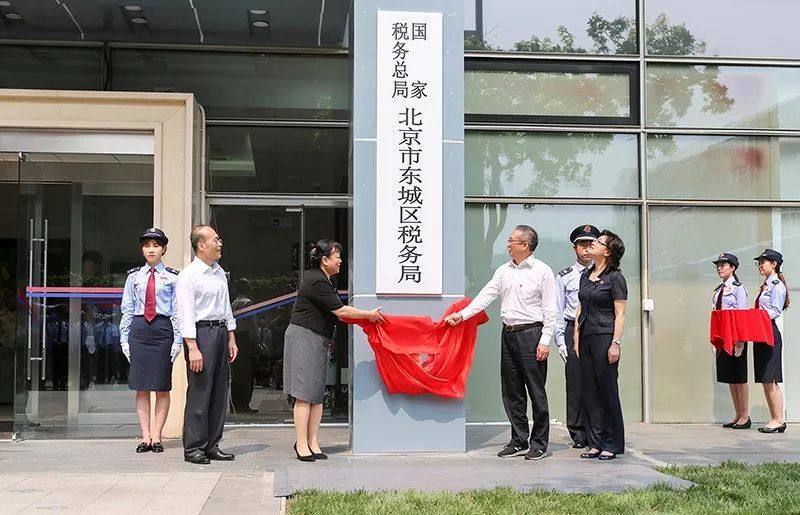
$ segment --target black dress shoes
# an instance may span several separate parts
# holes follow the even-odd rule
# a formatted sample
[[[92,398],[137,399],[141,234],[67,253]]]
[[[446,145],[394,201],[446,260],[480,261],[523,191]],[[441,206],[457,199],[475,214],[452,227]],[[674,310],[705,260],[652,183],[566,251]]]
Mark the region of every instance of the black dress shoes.
[[[757,430],[761,433],[767,433],[771,434],[776,433],[784,433],[787,427],[785,422],[779,426],[773,427],[772,428],[768,427],[762,427]]]
[[[746,422],[742,424],[736,423],[730,428],[734,429],[747,429],[751,428],[752,422],[751,424],[751,420],[748,416],[748,420]]]
[[[153,449],[151,444],[150,443],[142,442],[136,448],[136,453],[142,453],[151,452]]]
[[[151,448],[152,452],[155,453],[162,453],[164,452],[164,448],[162,443],[160,442],[153,442]]]
[[[185,455],[184,458],[185,461],[193,464],[204,465],[210,464],[210,459],[206,455],[202,454],[194,454],[190,455]]]
[[[297,451],[297,446],[296,441],[293,447],[293,448],[296,454],[297,459],[304,462],[312,462],[316,461],[316,458],[314,453],[307,455],[300,455],[298,449]]]
[[[232,454],[223,452],[219,448],[214,450],[206,453],[207,458],[211,460],[220,461],[231,461],[235,459],[235,456]]]
[[[722,425],[723,428],[733,428],[737,423],[737,421],[732,421],[734,422],[731,422],[723,424]]]

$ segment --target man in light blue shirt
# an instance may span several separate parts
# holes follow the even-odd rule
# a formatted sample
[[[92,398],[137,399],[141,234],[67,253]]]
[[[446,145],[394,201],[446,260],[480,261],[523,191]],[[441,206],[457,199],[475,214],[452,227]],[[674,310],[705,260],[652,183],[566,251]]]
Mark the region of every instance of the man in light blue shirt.
[[[565,363],[567,418],[566,417],[567,428],[573,441],[573,448],[582,448],[586,446],[586,439],[583,426],[584,410],[581,400],[581,390],[580,379],[581,373],[579,360],[574,351],[574,325],[576,310],[579,302],[578,297],[580,278],[583,272],[591,263],[589,249],[600,233],[596,226],[584,225],[574,229],[569,236],[576,256],[576,263],[558,273],[556,280],[556,295],[557,311],[555,338],[559,353]]]

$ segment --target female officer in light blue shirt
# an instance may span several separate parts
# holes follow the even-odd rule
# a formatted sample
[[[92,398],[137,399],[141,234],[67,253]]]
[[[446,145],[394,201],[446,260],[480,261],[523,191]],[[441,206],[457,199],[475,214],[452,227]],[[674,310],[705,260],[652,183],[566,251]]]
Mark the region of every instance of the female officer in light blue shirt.
[[[732,421],[726,423],[721,427],[736,429],[747,429],[751,427],[751,421],[749,415],[749,397],[747,363],[747,343],[737,342],[735,354],[730,355],[722,349],[716,350],[717,382],[728,384],[735,411],[735,415]],[[747,309],[747,291],[735,275],[739,265],[739,260],[735,255],[728,253],[722,253],[714,262],[718,275],[723,281],[714,291],[712,298],[712,309]]]
[[[140,237],[141,249],[147,264],[130,270],[126,282],[121,305],[120,338],[121,349],[130,363],[129,388],[136,391],[136,405],[143,441],[136,447],[136,452],[163,452],[161,434],[169,409],[171,384],[172,364],[180,352],[182,344],[177,316],[177,306],[175,292],[178,271],[165,266],[160,260],[167,250],[168,239],[162,230],[150,227]],[[150,411],[150,392],[155,392],[156,399],[154,424],[151,432]]]
[[[782,315],[783,310],[789,307],[789,297],[785,280],[781,271],[781,267],[783,260],[782,254],[772,249],[766,249],[760,255],[754,258],[757,262],[759,273],[765,278],[755,302],[755,308],[767,311],[771,320],[774,339],[774,346],[759,344],[754,344],[754,369],[755,381],[762,383],[770,412],[770,419],[764,427],[759,428],[759,432],[766,433],[783,433],[786,429],[784,417],[784,408],[783,395],[778,384],[782,382],[782,336],[775,321]]]

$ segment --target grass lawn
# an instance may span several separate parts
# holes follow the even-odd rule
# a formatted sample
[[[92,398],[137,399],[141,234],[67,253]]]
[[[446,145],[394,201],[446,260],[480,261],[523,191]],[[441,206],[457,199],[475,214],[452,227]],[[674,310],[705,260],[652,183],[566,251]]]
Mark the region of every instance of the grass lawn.
[[[310,491],[300,493],[289,500],[287,512],[292,515],[307,514],[459,514],[522,514],[559,513],[582,514],[613,513],[740,513],[775,514],[800,513],[800,464],[776,463],[752,466],[734,462],[728,462],[716,467],[672,467],[661,469],[662,472],[695,482],[697,486],[684,491],[658,485],[645,489],[621,493],[575,494],[549,492],[519,493],[508,489],[476,490],[458,493],[425,493],[410,491],[369,493],[357,492],[347,494]]]

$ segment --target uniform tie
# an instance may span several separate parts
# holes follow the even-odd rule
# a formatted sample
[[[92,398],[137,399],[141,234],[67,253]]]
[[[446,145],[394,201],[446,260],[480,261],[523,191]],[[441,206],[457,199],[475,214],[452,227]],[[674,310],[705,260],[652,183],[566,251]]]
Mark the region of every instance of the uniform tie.
[[[721,310],[722,308],[722,299],[724,291],[725,285],[725,283],[722,283],[718,290],[719,292],[716,301],[715,309],[717,310]]]
[[[147,285],[146,290],[144,310],[144,317],[148,322],[152,322],[156,315],[155,283],[155,270],[152,266],[149,271],[150,275]]]
[[[755,310],[760,308],[760,297],[766,287],[766,283],[762,283],[761,287],[760,288],[759,293],[756,298],[754,308],[755,306]]]

